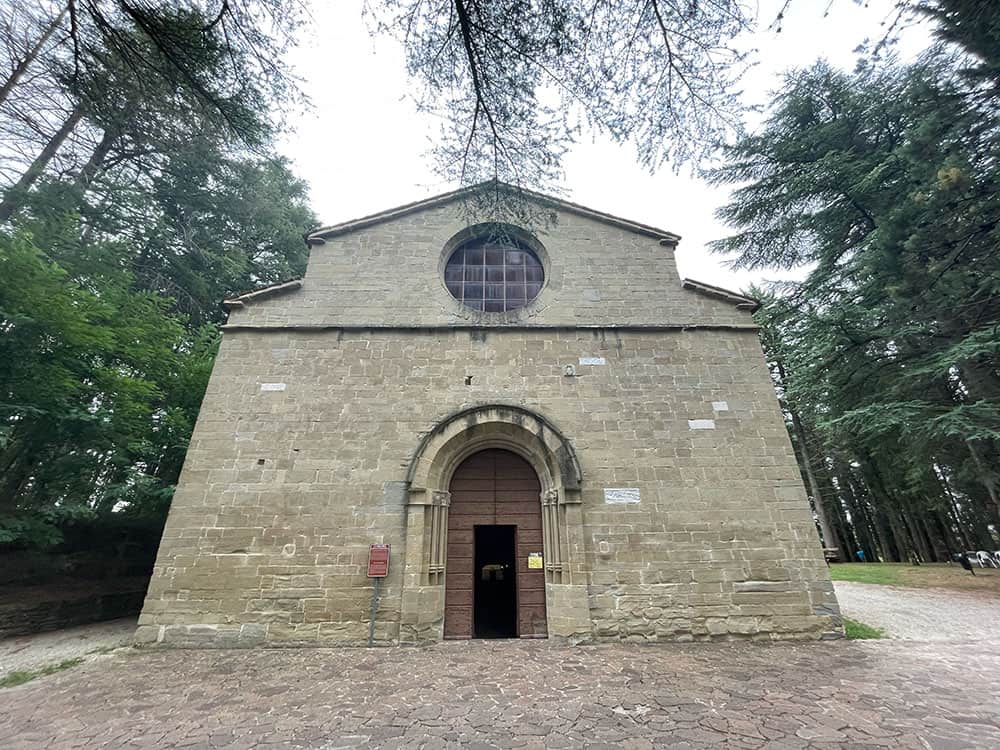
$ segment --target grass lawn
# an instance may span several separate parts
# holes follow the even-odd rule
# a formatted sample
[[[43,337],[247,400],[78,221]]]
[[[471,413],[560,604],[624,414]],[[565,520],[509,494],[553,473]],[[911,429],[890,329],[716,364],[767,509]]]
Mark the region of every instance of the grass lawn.
[[[884,632],[881,630],[860,622],[845,617],[843,621],[846,637],[849,639],[877,639],[885,637]]]
[[[77,666],[83,662],[83,658],[75,658],[65,660],[61,662],[49,665],[36,670],[13,671],[0,678],[0,688],[13,687],[30,681],[38,677],[50,675]]]
[[[956,564],[924,564],[919,566],[897,563],[834,563],[829,568],[832,580],[920,588],[942,588],[1000,596],[1000,569],[985,569],[975,568],[975,577]]]

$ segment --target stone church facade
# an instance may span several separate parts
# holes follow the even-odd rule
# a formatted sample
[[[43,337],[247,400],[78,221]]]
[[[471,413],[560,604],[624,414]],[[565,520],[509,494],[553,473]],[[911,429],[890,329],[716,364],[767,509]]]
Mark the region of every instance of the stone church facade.
[[[374,632],[378,644],[414,644],[469,637],[548,637],[577,642],[606,640],[813,639],[840,635],[840,616],[795,459],[771,384],[751,314],[755,302],[732,292],[678,278],[674,258],[677,235],[534,193],[529,198],[555,220],[533,233],[517,226],[467,222],[461,207],[468,191],[460,191],[310,233],[311,256],[305,278],[228,300],[230,316],[172,505],[137,633],[137,641],[199,646],[357,645],[367,641],[372,588],[366,569],[370,543],[390,544],[390,567],[380,592]]]

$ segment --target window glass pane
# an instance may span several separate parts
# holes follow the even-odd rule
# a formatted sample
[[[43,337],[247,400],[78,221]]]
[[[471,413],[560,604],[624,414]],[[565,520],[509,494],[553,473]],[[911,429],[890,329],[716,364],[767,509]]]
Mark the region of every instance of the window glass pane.
[[[446,265],[444,281],[450,293],[471,309],[489,312],[502,312],[522,307],[538,295],[544,283],[544,270],[538,258],[528,249],[507,243],[485,242],[474,240],[455,250]]]
[[[506,270],[506,282],[514,282],[523,283],[525,279],[525,269],[522,267],[508,267]]]
[[[495,246],[488,246],[485,251],[485,262],[489,265],[502,265],[504,261],[504,255],[505,253],[504,248]]]

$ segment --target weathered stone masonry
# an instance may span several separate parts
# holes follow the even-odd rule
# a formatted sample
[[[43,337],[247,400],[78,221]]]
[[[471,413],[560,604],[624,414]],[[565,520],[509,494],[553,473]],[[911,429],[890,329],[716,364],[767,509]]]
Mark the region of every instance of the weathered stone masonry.
[[[548,635],[577,641],[598,639],[817,638],[840,633],[839,614],[801,481],[744,298],[680,281],[673,262],[674,236],[559,203],[558,224],[539,237],[547,284],[528,308],[492,317],[464,309],[443,287],[439,273],[449,240],[464,231],[455,204],[446,199],[331,230],[313,250],[307,276],[278,295],[235,300],[167,525],[136,638],[180,645],[361,644],[366,638],[371,585],[364,573],[369,543],[391,543],[392,561],[375,628],[379,643],[420,643],[441,638],[447,558],[448,478],[463,458],[487,446],[518,452],[535,467],[542,489]],[[638,489],[638,502],[609,503],[605,489]]]

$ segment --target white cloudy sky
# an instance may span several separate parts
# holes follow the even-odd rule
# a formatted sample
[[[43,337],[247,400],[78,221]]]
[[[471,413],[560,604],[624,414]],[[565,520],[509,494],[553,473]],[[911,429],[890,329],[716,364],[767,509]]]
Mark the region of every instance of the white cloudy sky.
[[[323,224],[337,223],[454,189],[434,174],[427,150],[437,125],[417,113],[408,93],[409,86],[401,48],[392,39],[372,36],[362,13],[363,0],[316,1],[311,8],[314,22],[290,58],[314,106],[298,118],[294,131],[285,138],[281,149],[293,162],[295,173],[310,183],[313,207]],[[726,268],[724,259],[707,252],[705,243],[728,234],[726,226],[714,218],[714,210],[727,201],[727,191],[711,188],[686,172],[675,174],[667,168],[652,176],[638,166],[632,148],[589,137],[571,152],[565,162],[565,187],[570,200],[596,209],[675,232],[683,237],[676,255],[681,275],[732,289],[782,274],[738,272]],[[791,67],[806,65],[821,57],[848,69],[853,67],[859,42],[884,35],[882,24],[891,11],[892,0],[871,0],[859,6],[850,0],[796,0],[779,33],[764,30],[776,13],[781,0],[760,0],[761,30],[741,43],[758,49],[758,65],[746,76],[744,88],[751,103],[765,104],[780,81],[780,73]],[[922,26],[904,33],[900,52],[915,54],[926,44],[927,32]]]

